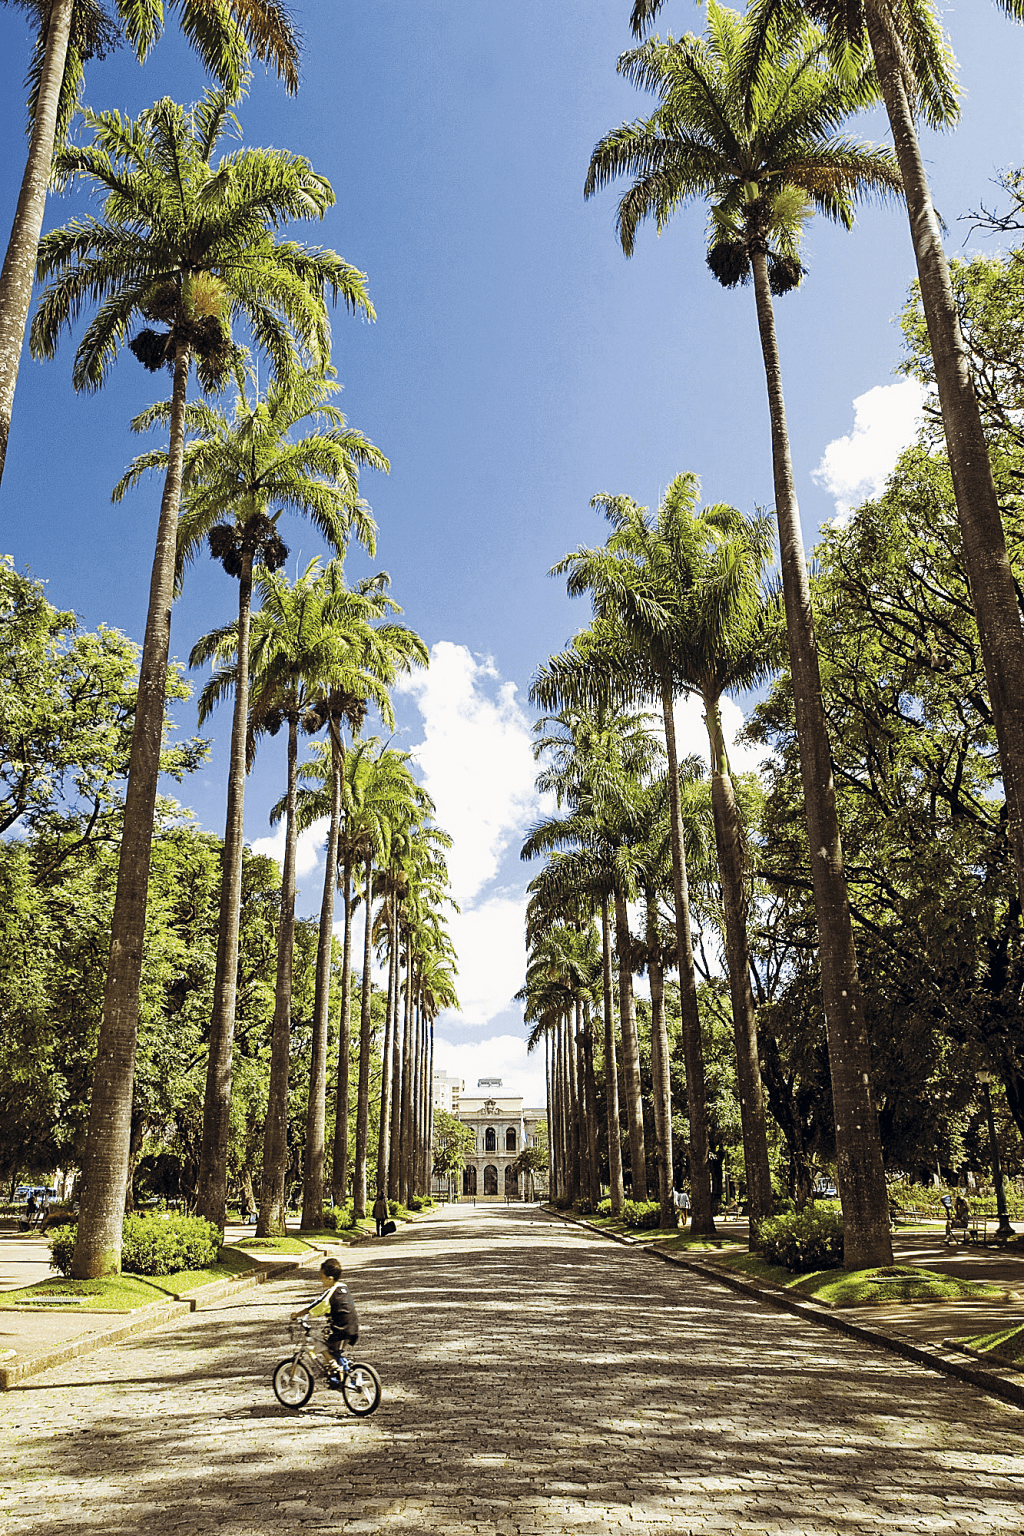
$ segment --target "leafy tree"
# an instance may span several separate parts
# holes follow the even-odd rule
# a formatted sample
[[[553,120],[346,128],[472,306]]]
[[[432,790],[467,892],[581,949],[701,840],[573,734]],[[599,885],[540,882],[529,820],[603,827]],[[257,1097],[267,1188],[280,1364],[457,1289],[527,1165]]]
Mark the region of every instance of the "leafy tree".
[[[101,1041],[93,1111],[96,1128],[89,1147],[73,1269],[76,1278],[117,1270],[147,886],[165,692],[185,435],[188,374],[193,363],[204,388],[223,382],[232,354],[231,319],[243,319],[281,377],[291,373],[299,345],[325,366],[328,352],[327,292],[372,314],[362,276],[332,253],[276,239],[273,231],[285,220],[320,218],[334,199],[328,183],[303,159],[281,151],[241,150],[211,164],[218,142],[233,118],[226,95],[211,92],[189,112],[165,98],[132,122],[115,113],[84,115],[94,137],[91,146],[62,149],[55,162],[63,175],[79,177],[107,194],[103,220],[90,217],[49,232],[39,246],[38,276],[49,280],[31,328],[32,355],[52,357],[61,334],[89,303],[100,306],[77,351],[73,377],[77,389],[99,388],[138,314],[167,326],[162,332],[146,327],[128,345],[150,370],[172,369],[173,384],[168,453],[140,675]]]
[[[116,0],[116,18],[98,0],[2,0],[27,11],[39,27],[28,77],[30,144],[15,217],[0,277],[0,479],[3,473],[15,390],[32,290],[35,265],[56,141],[62,141],[82,92],[84,65],[92,58],[102,58],[125,37],[141,62],[147,55],[163,29],[163,0]],[[182,29],[204,64],[234,99],[244,85],[247,45],[260,59],[273,61],[291,92],[298,86],[298,41],[285,7],[276,0],[169,0],[168,8],[179,11]]]
[[[434,1113],[433,1142],[433,1174],[435,1178],[451,1180],[465,1167],[466,1154],[474,1150],[476,1138],[471,1127],[463,1123],[457,1116],[438,1108]]]
[[[845,1219],[847,1261],[852,1267],[891,1261],[887,1197],[870,1086],[870,1061],[823,714],[813,621],[786,423],[772,297],[796,287],[804,274],[798,253],[803,224],[814,210],[850,227],[857,199],[898,192],[901,176],[889,151],[856,143],[836,131],[846,118],[877,100],[878,81],[863,57],[851,49],[841,70],[825,68],[822,38],[798,9],[762,38],[761,67],[754,77],[744,63],[755,42],[754,24],[709,0],[707,33],[664,44],[651,40],[621,58],[618,69],[636,84],[659,93],[661,104],[652,116],[614,131],[597,144],[584,191],[589,196],[620,174],[634,178],[619,204],[618,231],[623,250],[631,255],[639,223],[652,216],[660,229],[683,203],[699,198],[711,202],[709,268],[724,286],[752,282],[768,387],[781,566],[807,815],[824,995],[839,1140],[839,1180]],[[636,23],[658,7],[640,2]]]

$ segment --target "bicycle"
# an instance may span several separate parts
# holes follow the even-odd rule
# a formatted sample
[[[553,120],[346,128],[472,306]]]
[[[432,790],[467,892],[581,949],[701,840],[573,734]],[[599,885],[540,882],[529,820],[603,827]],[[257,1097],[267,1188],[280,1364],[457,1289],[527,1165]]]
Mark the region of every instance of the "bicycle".
[[[381,1399],[382,1387],[380,1379],[374,1368],[365,1362],[354,1362],[343,1356],[337,1360],[326,1351],[316,1351],[309,1340],[313,1325],[301,1319],[291,1330],[293,1340],[298,1339],[298,1347],[293,1354],[279,1362],[273,1371],[272,1384],[276,1399],[287,1408],[300,1408],[308,1402],[313,1392],[317,1376],[326,1377],[328,1389],[340,1391],[348,1410],[358,1416],[367,1416],[375,1411]]]

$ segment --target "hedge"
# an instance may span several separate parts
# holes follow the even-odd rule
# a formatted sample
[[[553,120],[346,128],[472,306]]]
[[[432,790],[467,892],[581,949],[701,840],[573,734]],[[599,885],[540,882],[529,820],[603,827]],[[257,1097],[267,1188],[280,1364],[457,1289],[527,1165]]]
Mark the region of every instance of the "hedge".
[[[221,1235],[215,1224],[198,1217],[176,1216],[145,1217],[132,1215],[125,1218],[122,1236],[121,1267],[123,1273],[152,1276],[205,1269],[216,1263],[221,1244]],[[70,1271],[77,1229],[74,1225],[53,1228],[47,1235],[51,1256],[51,1267],[66,1277]]]
[[[782,1215],[765,1220],[760,1224],[759,1233],[764,1259],[795,1273],[806,1273],[843,1266],[843,1217],[839,1209],[807,1206],[802,1212]]]

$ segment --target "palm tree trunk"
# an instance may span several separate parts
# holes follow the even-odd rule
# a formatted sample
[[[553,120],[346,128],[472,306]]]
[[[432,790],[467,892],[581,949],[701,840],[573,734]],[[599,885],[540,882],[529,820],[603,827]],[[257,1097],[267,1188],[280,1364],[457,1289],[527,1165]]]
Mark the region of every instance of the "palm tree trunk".
[[[574,1000],[574,1067],[577,1095],[578,1184],[580,1199],[589,1210],[594,1205],[587,1133],[591,1118],[588,1100],[585,1064],[583,1011],[583,1000],[578,994]]]
[[[670,677],[662,676],[661,699],[666,740],[667,771],[669,791],[674,907],[676,922],[682,1039],[686,1077],[688,1120],[690,1132],[688,1154],[690,1181],[692,1235],[709,1236],[715,1232],[712,1204],[704,1060],[693,957],[684,838],[682,820],[672,684]]]
[[[396,1002],[395,1028],[392,1051],[392,1100],[390,1122],[390,1139],[388,1173],[388,1194],[390,1199],[397,1200],[399,1193],[400,1134],[401,1130],[401,1080],[404,1043],[404,1033],[408,1026],[408,1013],[411,990],[411,950],[407,950],[406,982],[404,994]],[[399,1030],[399,1009],[401,1005],[402,1027]],[[395,942],[400,945],[400,937],[397,929]],[[400,948],[398,966],[400,972]]]
[[[939,228],[920,151],[913,114],[908,103],[889,27],[888,7],[871,0],[865,7],[866,22],[904,187],[922,299],[927,324],[970,591],[977,621],[989,697],[998,743],[1007,810],[1007,832],[1015,863],[1018,893],[1024,903],[1024,696],[1019,683],[1024,674],[1024,634],[982,422],[962,335]]]
[[[544,1031],[545,1059],[546,1103],[547,1138],[548,1146],[548,1198],[553,1200],[556,1196],[555,1120],[554,1095],[554,1080],[552,1060],[552,1044],[549,1030]]]
[[[565,1061],[568,1102],[568,1197],[573,1203],[580,1197],[581,1151],[579,1076],[577,1070],[577,1031],[579,1012],[579,999],[575,998],[573,1004],[573,1013],[566,1011],[564,1024],[566,1041]]]
[[[647,957],[650,986],[652,1023],[651,1030],[653,1094],[657,1147],[660,1224],[662,1228],[676,1228],[677,1222],[673,1199],[673,1163],[669,1050],[664,998],[664,975],[660,957],[656,891],[648,890],[645,894]]]
[[[598,1150],[598,1120],[599,1116],[593,1053],[593,1035],[589,1004],[585,1008],[584,1027],[582,1033],[583,1071],[586,1088],[587,1106],[586,1130],[588,1174],[592,1207],[595,1211],[601,1199],[600,1168]]]
[[[844,1263],[850,1269],[892,1264],[888,1204],[877,1119],[871,1085],[871,1058],[849,908],[828,737],[823,706],[809,585],[790,455],[779,360],[765,254],[756,250],[751,254],[759,329],[769,396],[776,505],[787,628],[819,943],[819,954],[836,1127],[837,1173],[844,1218]]]
[[[345,1208],[348,1192],[349,1090],[351,1035],[351,968],[352,912],[351,865],[347,854],[342,865],[343,941],[335,1126],[332,1161],[332,1202],[335,1208]]]
[[[759,1224],[772,1215],[773,1198],[757,1037],[756,1014],[750,980],[750,961],[747,934],[747,904],[744,886],[744,854],[740,818],[730,774],[718,698],[704,696],[705,718],[709,737],[712,778],[712,807],[725,918],[725,942],[730,986],[747,1189],[750,1203],[749,1247],[759,1249]]]
[[[424,1169],[425,1189],[429,1195],[433,1168],[434,1099],[433,1090],[434,1054],[435,1037],[434,1020],[432,1016],[428,1021],[428,1053],[426,1103],[426,1139]]]
[[[602,964],[603,986],[604,1052],[610,1198],[613,1215],[621,1216],[624,1196],[618,1092],[618,1074],[614,1025],[610,924],[608,896],[602,896]]]
[[[388,990],[384,1037],[382,1051],[377,1167],[375,1190],[376,1195],[387,1194],[387,1175],[390,1141],[389,1130],[391,1090],[391,1062],[392,1042],[397,1024],[397,1014],[399,991],[397,968],[397,900],[393,893],[388,899],[391,915],[388,955]]]
[[[402,1058],[401,1099],[399,1144],[399,1199],[402,1205],[408,1206],[410,1191],[412,1120],[411,1106],[412,1062],[414,1048],[413,1033],[415,1026],[415,969],[410,938],[410,949],[408,963],[408,985],[405,1027],[403,1033]]]
[[[296,804],[298,742],[298,719],[293,712],[288,721],[286,820],[285,852],[281,891],[281,908],[278,940],[275,1006],[272,1029],[270,1079],[264,1142],[258,1236],[284,1235],[286,1231],[287,1120],[290,1053],[290,1025],[294,946],[297,829]]]
[[[565,1198],[564,1174],[564,1157],[563,1118],[560,1020],[556,1020],[552,1028],[551,1053],[551,1090],[552,1118],[551,1168],[553,1179],[552,1195],[559,1200]]]
[[[230,753],[217,949],[204,1106],[202,1143],[198,1180],[197,1213],[218,1226],[223,1233],[226,1220],[227,1172],[241,904],[244,833],[243,826],[246,777],[246,744],[249,691],[249,645],[253,555],[248,549],[243,553],[240,577],[236,677]]]
[[[372,890],[372,855],[365,858],[365,915],[363,969],[361,991],[360,1038],[357,1101],[355,1161],[353,1185],[354,1217],[364,1220],[366,1212],[369,1084],[371,1025]]]
[[[0,476],[2,480],[17,380],[31,298],[54,147],[60,94],[65,71],[75,0],[53,0],[46,23],[45,51],[34,122],[16,212],[0,277]]]
[[[163,732],[178,515],[180,501],[190,349],[179,344],[175,358],[167,469],[161,503],[131,747],[109,957],[83,1167],[81,1205],[71,1272],[73,1278],[91,1278],[118,1272],[128,1163],[136,1045],[150,864]]]
[[[639,1053],[636,1031],[632,979],[632,947],[625,899],[620,889],[615,890],[616,940],[619,962],[619,1005],[627,1118],[630,1147],[632,1200],[647,1201],[647,1187],[644,1132],[642,1112]]]
[[[328,721],[332,760],[332,803],[326,854],[326,866],[319,924],[311,1053],[310,1092],[307,1116],[303,1202],[301,1227],[314,1232],[323,1228],[323,1175],[325,1148],[327,1053],[330,981],[333,945],[334,897],[337,880],[337,858],[340,833],[342,777],[344,770],[344,748],[336,720]]]

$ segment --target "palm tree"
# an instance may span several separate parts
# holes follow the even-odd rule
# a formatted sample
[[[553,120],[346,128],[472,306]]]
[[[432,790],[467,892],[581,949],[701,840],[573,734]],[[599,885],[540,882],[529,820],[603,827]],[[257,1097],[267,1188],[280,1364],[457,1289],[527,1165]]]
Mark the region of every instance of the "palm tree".
[[[854,1268],[891,1262],[887,1196],[871,1082],[870,1053],[851,924],[809,590],[787,432],[771,296],[798,286],[803,273],[798,254],[800,229],[813,209],[850,227],[856,200],[868,194],[891,195],[901,190],[900,174],[890,152],[843,138],[835,131],[850,114],[877,100],[877,80],[862,58],[852,54],[841,72],[825,68],[823,39],[802,17],[775,30],[756,85],[743,70],[752,24],[709,0],[707,35],[663,44],[652,40],[619,59],[619,70],[636,84],[658,91],[662,104],[652,116],[612,132],[594,150],[586,184],[587,196],[623,172],[636,178],[619,203],[618,230],[623,250],[631,255],[639,221],[652,216],[661,228],[681,204],[699,197],[711,202],[709,267],[725,287],[752,280],[768,387],[782,575],[819,939],[820,962],[837,1130],[838,1172],[846,1236],[846,1262]]]
[[[358,679],[383,713],[390,708],[386,690],[361,674],[359,647],[353,643],[346,619],[359,612],[360,596],[347,590],[337,560],[324,571],[316,557],[292,588],[281,574],[257,569],[254,581],[262,603],[251,623],[249,741],[250,762],[259,737],[287,727],[287,786],[284,804],[286,829],[271,1058],[271,1083],[264,1144],[264,1163],[259,1235],[270,1235],[283,1230],[287,1094],[294,931],[298,734],[310,705],[326,691]],[[195,660],[217,659],[224,663],[208,680],[199,705],[207,714],[221,697],[237,685],[237,624],[233,623],[196,643]]]
[[[63,137],[82,93],[84,64],[92,57],[101,58],[125,36],[142,62],[163,30],[163,0],[116,0],[116,22],[93,0],[1,0],[27,10],[39,24],[29,75],[29,150],[12,230],[0,275],[0,480],[2,475],[55,143]],[[206,67],[234,100],[244,84],[247,47],[261,59],[274,62],[290,93],[298,88],[299,42],[286,9],[278,0],[229,0],[227,7],[207,0],[177,0],[171,7],[179,12],[182,29]]]
[[[409,754],[386,749],[376,753],[361,744],[350,760],[348,804],[346,814],[346,843],[363,867],[364,943],[361,992],[359,1066],[353,1187],[353,1214],[360,1220],[366,1215],[370,1049],[371,1045],[371,976],[374,880],[374,864],[387,865],[393,832],[422,820],[434,806],[429,796],[414,780],[408,768]]]
[[[841,60],[851,50],[869,44],[891,128],[906,201],[921,293],[934,360],[936,381],[968,576],[999,749],[1007,806],[1007,831],[1013,852],[1019,894],[1024,900],[1024,702],[1018,682],[1024,671],[1024,633],[979,406],[941,237],[941,225],[933,205],[914,119],[920,114],[932,129],[953,126],[959,114],[953,57],[931,0],[862,0],[850,6],[835,0],[758,0],[751,8],[743,74],[759,84],[770,70],[778,39],[808,16],[825,28],[830,51]],[[633,14],[634,32],[642,32],[664,0],[637,0]],[[1017,21],[1024,20],[1024,0],[996,0],[1002,10]]]
[[[594,504],[604,510],[614,529],[603,550],[579,550],[561,564],[571,570],[571,590],[591,589],[600,618],[618,621],[634,646],[648,650],[657,676],[676,688],[698,692],[704,705],[712,768],[712,799],[725,913],[725,929],[748,1188],[751,1202],[751,1240],[756,1247],[758,1224],[772,1214],[773,1202],[746,929],[745,858],[741,828],[722,729],[720,703],[726,689],[753,689],[769,675],[782,638],[773,622],[777,609],[762,592],[762,572],[773,551],[767,518],[747,522],[736,509],[720,504],[696,513],[699,482],[687,473],[673,479],[654,518],[626,497],[595,496]],[[607,654],[609,687],[621,686],[622,670],[614,650]],[[696,1012],[696,991],[691,958],[685,992]],[[591,652],[588,663],[590,686],[598,675],[602,659]]]
[[[306,517],[334,552],[343,556],[353,535],[373,555],[376,529],[365,503],[359,498],[358,469],[368,466],[388,472],[388,461],[364,436],[348,426],[342,413],[328,401],[340,387],[321,373],[303,369],[248,397],[254,374],[241,371],[233,416],[200,402],[189,408],[189,425],[198,433],[184,449],[183,504],[177,539],[178,572],[194,560],[205,539],[227,573],[239,580],[236,684],[232,728],[218,936],[197,1202],[198,1213],[223,1228],[226,1214],[227,1165],[241,892],[248,697],[249,623],[254,564],[268,571],[279,569],[288,555],[277,528],[282,510]],[[166,469],[168,451],[160,449],[136,457],[113,492],[115,501],[148,470]],[[142,432],[168,417],[169,407],[161,404],[135,418],[131,429]],[[189,661],[196,666],[209,659],[208,647],[201,641]],[[294,441],[291,433],[308,422],[315,428]]]
[[[73,1269],[81,1277],[117,1270],[119,1258],[149,865],[163,717],[185,439],[188,376],[193,363],[204,389],[225,382],[233,356],[232,319],[247,321],[256,346],[268,353],[280,378],[292,371],[299,346],[325,368],[329,355],[328,292],[372,316],[363,276],[331,252],[277,239],[274,230],[289,218],[320,218],[334,200],[329,184],[303,159],[282,151],[240,150],[211,164],[219,139],[233,117],[225,94],[211,92],[189,112],[165,98],[132,122],[115,113],[84,115],[94,143],[60,151],[55,162],[60,174],[78,176],[106,191],[105,219],[78,219],[46,235],[40,246],[38,276],[51,279],[32,324],[31,349],[35,356],[53,357],[61,335],[88,304],[100,305],[76,352],[73,378],[76,389],[99,388],[125,342],[150,370],[171,369],[173,378],[167,459],[140,675],[98,1059],[105,1063],[94,1087]],[[129,331],[138,315],[165,324],[163,332],[147,327],[128,342]]]
[[[647,603],[624,610],[616,558],[607,552],[582,549],[560,561],[554,571],[569,571],[569,590],[576,595],[591,588],[597,616],[589,629],[578,634],[565,651],[551,658],[533,680],[531,698],[547,706],[561,702],[584,708],[613,705],[621,709],[653,697],[660,700],[666,740],[675,919],[690,1137],[689,1150],[693,1232],[709,1236],[715,1231],[712,1207],[704,1063],[690,927],[689,894],[674,717],[675,680],[670,627],[659,610]],[[616,895],[617,928],[626,923],[624,898]],[[618,514],[633,506],[626,498],[608,498]]]
[[[555,756],[548,770],[537,779],[539,789],[551,792],[569,808],[569,815],[549,817],[531,827],[520,854],[526,860],[555,849],[573,849],[575,856],[554,862],[530,887],[551,901],[579,898],[587,888],[594,897],[610,897],[614,908],[619,975],[619,1012],[633,1198],[646,1199],[646,1160],[640,1089],[640,1064],[633,1003],[633,943],[629,931],[627,902],[636,894],[627,848],[633,830],[629,826],[631,797],[657,757],[658,746],[645,730],[647,720],[616,711],[573,707],[537,723],[539,733],[554,725],[557,729],[542,738],[534,751],[553,750]],[[535,679],[530,696],[548,701],[546,678],[559,671],[560,657],[554,657]],[[617,1124],[612,1123],[609,1103],[609,1148],[617,1138]],[[606,1035],[606,1062],[611,1059]]]

